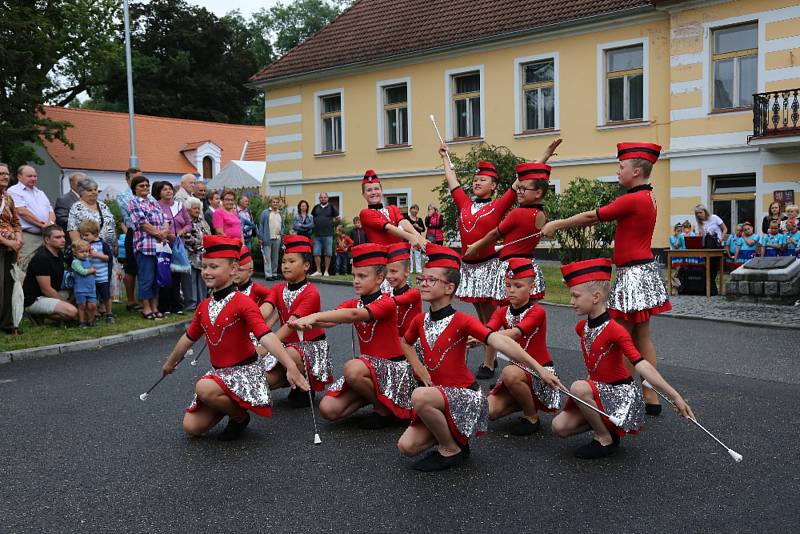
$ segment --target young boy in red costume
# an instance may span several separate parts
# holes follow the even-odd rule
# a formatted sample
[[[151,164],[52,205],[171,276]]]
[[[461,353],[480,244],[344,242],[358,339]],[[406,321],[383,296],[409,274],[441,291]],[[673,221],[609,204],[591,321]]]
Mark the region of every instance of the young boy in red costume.
[[[398,322],[398,331],[402,338],[413,318],[422,313],[422,307],[419,289],[408,287],[408,278],[410,274],[411,246],[407,243],[397,243],[387,246],[387,272],[386,277],[391,287],[390,293],[397,304]]]
[[[423,301],[430,302],[430,312],[416,317],[405,334],[402,344],[404,352],[422,386],[415,389],[411,398],[416,415],[411,424],[398,441],[398,448],[405,456],[415,456],[430,448],[435,447],[430,453],[412,465],[416,470],[431,471],[446,469],[462,463],[469,453],[469,439],[485,432],[487,426],[488,404],[466,363],[467,340],[470,336],[485,343],[539,374],[545,383],[554,388],[563,387],[555,375],[546,370],[509,337],[492,332],[471,315],[455,311],[451,304],[460,279],[460,255],[450,248],[428,243],[425,252],[427,259],[423,273],[417,279]]]
[[[486,326],[491,330],[513,338],[533,358],[542,366],[555,375],[552,359],[546,346],[547,326],[545,310],[532,300],[531,292],[536,282],[536,272],[529,258],[510,258],[508,262],[505,284],[509,305],[498,308]],[[555,412],[561,408],[562,392],[551,388],[533,371],[515,363],[504,368],[496,385],[488,397],[489,419],[494,420],[520,410],[524,415],[511,425],[510,434],[519,436],[529,435],[538,431],[540,427],[538,411]]]
[[[192,323],[178,341],[161,369],[164,375],[172,373],[187,351],[202,335],[206,336],[212,368],[196,382],[195,398],[184,416],[183,428],[189,435],[198,436],[213,428],[223,417],[228,416],[227,428],[219,435],[219,440],[233,440],[239,437],[250,421],[248,410],[262,416],[271,417],[272,399],[266,377],[266,358],[257,355],[249,338],[250,333],[288,369],[287,380],[291,387],[307,391],[309,386],[276,335],[269,331],[257,306],[250,298],[237,290],[234,280],[237,271],[241,244],[239,240],[220,236],[205,236],[203,242],[205,251],[202,264],[202,276],[212,293],[197,307]]]
[[[542,231],[543,235],[553,236],[557,231],[573,227],[583,227],[607,221],[617,221],[614,239],[613,261],[617,268],[616,282],[610,293],[608,304],[609,312],[630,334],[639,352],[652,366],[656,367],[656,350],[651,339],[650,328],[650,316],[672,310],[658,264],[653,255],[651,247],[657,212],[656,202],[649,181],[650,173],[660,154],[661,146],[649,143],[621,143],[617,145],[619,164],[617,173],[620,185],[627,190],[624,194],[608,205],[561,220],[555,220],[546,224]],[[645,391],[646,414],[657,415],[662,411],[657,394],[649,389]]]
[[[358,297],[341,303],[337,310],[314,313],[302,318],[290,318],[289,325],[294,329],[306,331],[316,328],[325,328],[344,323],[351,323],[359,339],[360,355],[347,362],[344,367],[344,376],[331,385],[326,395],[320,403],[320,414],[330,421],[339,421],[349,416],[362,407],[371,403],[374,412],[360,422],[360,427],[366,429],[382,428],[393,423],[396,418],[411,419],[411,393],[416,385],[411,369],[400,347],[400,339],[397,327],[397,306],[394,298],[379,289],[386,275],[387,255],[385,246],[369,243],[353,247],[353,287]]]
[[[297,332],[288,326],[290,319],[303,317],[321,311],[320,293],[307,277],[313,261],[311,240],[307,237],[298,235],[288,235],[283,237],[283,247],[284,251],[281,266],[281,272],[285,281],[275,285],[271,289],[261,309],[264,316],[268,317],[276,310],[281,326],[275,334],[286,346],[298,369],[305,367],[305,375],[308,379],[313,392],[323,391],[326,385],[333,381],[332,361],[329,347],[324,330],[318,328],[304,332],[304,340],[300,339]],[[274,389],[288,386],[286,368],[277,363],[268,371],[269,386]],[[309,395],[292,388],[288,396],[291,407],[304,407],[310,405]]]
[[[249,247],[242,247],[240,252],[239,265],[235,279],[239,291],[248,296],[261,308],[266,301],[270,293],[270,289],[252,280],[253,270],[253,263],[251,253]]]
[[[571,393],[618,420],[619,426],[585,406],[568,399],[563,411],[553,419],[552,428],[557,435],[566,437],[592,429],[594,437],[590,443],[576,450],[575,457],[583,459],[598,459],[615,453],[621,436],[637,432],[644,420],[644,404],[641,386],[634,381],[625,364],[626,359],[641,376],[672,399],[679,414],[688,417],[694,417],[690,407],[650,363],[642,358],[626,329],[609,316],[606,305],[611,276],[611,261],[605,257],[562,266],[561,271],[565,282],[570,289],[570,302],[578,315],[587,315],[587,320],[580,321],[575,328],[580,338],[584,361],[588,371],[588,378],[573,383],[570,388]]]

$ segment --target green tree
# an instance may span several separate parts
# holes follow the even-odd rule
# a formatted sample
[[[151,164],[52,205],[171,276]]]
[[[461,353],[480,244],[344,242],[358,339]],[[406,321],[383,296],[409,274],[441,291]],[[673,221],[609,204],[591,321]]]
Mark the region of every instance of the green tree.
[[[273,43],[274,50],[280,55],[285,54],[306,39],[319,31],[339,15],[343,7],[347,7],[353,2],[346,0],[333,1],[319,0],[296,0],[286,5],[280,3],[268,10],[262,10],[254,15],[254,20],[258,19],[267,27],[274,36]]]

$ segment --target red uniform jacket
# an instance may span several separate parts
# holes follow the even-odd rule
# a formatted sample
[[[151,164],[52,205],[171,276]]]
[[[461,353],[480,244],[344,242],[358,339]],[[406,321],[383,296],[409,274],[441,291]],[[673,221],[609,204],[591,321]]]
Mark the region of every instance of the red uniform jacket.
[[[460,185],[451,191],[452,198],[459,211],[458,226],[460,234],[463,254],[468,246],[477,241],[489,232],[495,229],[516,200],[516,193],[510,188],[502,197],[489,202],[478,204],[473,202]],[[478,258],[469,261],[475,263],[484,261],[495,254],[494,243],[488,245],[479,252]]]
[[[515,328],[519,329],[523,336],[516,341],[525,351],[541,365],[547,365],[552,363],[552,359],[547,348],[546,341],[547,330],[545,310],[542,306],[529,302],[528,306],[520,310],[514,310],[508,306],[499,307],[493,314],[486,326],[493,331]]]
[[[320,296],[315,286],[307,281],[298,288],[292,291],[286,281],[272,286],[266,301],[273,305],[278,313],[280,324],[284,324],[293,316],[298,318],[319,312],[321,308]],[[320,328],[315,328],[304,332],[304,339],[308,341],[324,338],[324,330]],[[300,338],[295,330],[283,341],[287,344],[300,342]]]
[[[359,308],[364,306],[370,314],[370,320],[365,322],[358,321],[353,323],[359,342],[360,354],[377,358],[392,359],[404,356],[400,346],[397,322],[397,306],[395,301],[390,295],[381,293],[357,298],[350,299],[341,303],[337,309]]]

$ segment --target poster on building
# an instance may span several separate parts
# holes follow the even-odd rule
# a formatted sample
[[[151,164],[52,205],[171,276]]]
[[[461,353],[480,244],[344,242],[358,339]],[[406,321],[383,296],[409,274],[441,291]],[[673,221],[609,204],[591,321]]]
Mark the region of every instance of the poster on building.
[[[779,202],[783,208],[787,205],[791,205],[795,203],[795,199],[794,190],[775,190],[773,194],[774,201]]]

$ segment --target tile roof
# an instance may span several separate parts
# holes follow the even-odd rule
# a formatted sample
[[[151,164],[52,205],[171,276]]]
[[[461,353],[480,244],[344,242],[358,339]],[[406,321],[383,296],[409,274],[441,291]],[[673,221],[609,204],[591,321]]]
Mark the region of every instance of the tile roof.
[[[262,141],[250,141],[248,144],[245,155],[244,160],[251,161],[265,161],[266,157],[266,152],[265,141],[261,140]]]
[[[448,0],[358,0],[337,18],[320,31],[253,76],[250,83],[265,82],[324,69],[357,64],[394,56],[434,50],[472,41],[478,41],[561,23],[651,6],[651,0]]]
[[[221,167],[231,160],[239,160],[246,142],[254,140],[263,140],[264,126],[238,125],[150,116],[135,114],[137,153],[141,167],[145,172],[178,173],[197,172],[181,152],[193,149],[205,142],[196,139],[205,139],[219,146],[222,152]],[[67,137],[74,146],[73,150],[57,141],[51,142],[43,141],[47,151],[62,168],[77,169],[123,171],[128,168],[129,148],[128,117],[126,113],[108,112],[45,106],[45,113],[49,118],[60,121],[67,121],[74,126],[67,129]]]

